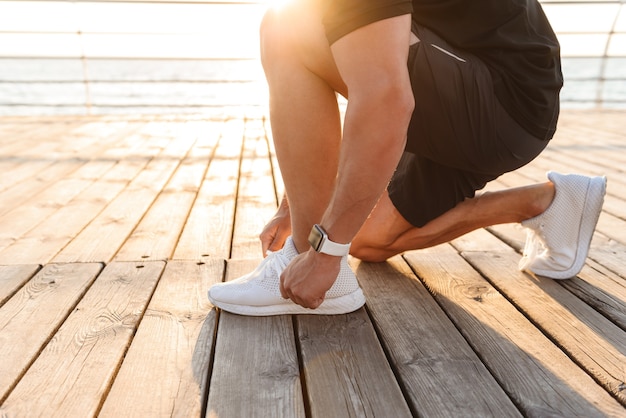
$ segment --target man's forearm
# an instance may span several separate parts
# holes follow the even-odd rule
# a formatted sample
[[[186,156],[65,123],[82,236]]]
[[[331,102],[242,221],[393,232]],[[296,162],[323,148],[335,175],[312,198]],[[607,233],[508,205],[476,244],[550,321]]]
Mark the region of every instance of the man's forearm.
[[[332,198],[320,222],[328,233],[331,240],[342,243],[350,242],[364,222],[386,187],[403,151],[407,130],[414,104],[414,100],[406,64],[410,39],[410,15],[403,15],[379,21],[356,30],[337,41],[331,48],[339,71],[347,86],[349,96],[344,126],[337,180]]]
[[[395,169],[404,148],[407,128],[413,104],[412,94],[408,98],[406,91],[385,92],[385,97],[368,97],[366,101],[356,99],[348,104],[336,187],[333,196],[321,222],[332,240],[338,242],[350,242],[362,225],[380,197]]]

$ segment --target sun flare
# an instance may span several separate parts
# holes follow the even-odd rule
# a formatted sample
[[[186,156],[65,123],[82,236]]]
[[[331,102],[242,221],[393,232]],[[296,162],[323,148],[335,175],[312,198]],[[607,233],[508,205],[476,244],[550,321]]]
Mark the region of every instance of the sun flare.
[[[268,6],[268,8],[277,9],[283,8],[284,7],[290,3],[294,2],[296,0],[265,0],[265,2]]]

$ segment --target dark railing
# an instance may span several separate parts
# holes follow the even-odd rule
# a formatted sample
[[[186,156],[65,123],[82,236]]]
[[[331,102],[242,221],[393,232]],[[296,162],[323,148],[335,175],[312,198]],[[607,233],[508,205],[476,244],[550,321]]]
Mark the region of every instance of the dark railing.
[[[0,114],[81,113],[145,113],[218,111],[241,106],[264,108],[267,102],[267,93],[258,57],[258,24],[266,6],[263,1],[194,1],[162,0],[65,1],[37,0],[20,2],[0,0]],[[626,0],[573,1],[543,0],[543,5],[562,44],[564,74],[566,81],[562,94],[563,107],[581,106],[626,107]],[[571,19],[562,18],[567,12]]]

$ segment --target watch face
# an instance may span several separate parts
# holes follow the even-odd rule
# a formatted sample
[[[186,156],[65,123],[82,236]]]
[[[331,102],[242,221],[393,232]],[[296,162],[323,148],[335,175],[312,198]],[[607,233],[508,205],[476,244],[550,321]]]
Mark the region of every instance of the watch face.
[[[309,235],[308,240],[312,247],[315,251],[319,251],[323,241],[323,233],[319,228],[317,225],[314,225]]]

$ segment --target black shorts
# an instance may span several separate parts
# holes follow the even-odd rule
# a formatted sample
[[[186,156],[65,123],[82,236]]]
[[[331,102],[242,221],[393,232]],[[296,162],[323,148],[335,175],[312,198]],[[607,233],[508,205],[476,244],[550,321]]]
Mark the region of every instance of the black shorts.
[[[481,60],[471,54],[457,50],[427,28],[414,25],[413,31],[421,41],[410,47],[408,64],[415,101],[415,108],[408,130],[406,148],[388,188],[391,200],[403,217],[414,226],[420,227],[451,209],[466,198],[471,198],[490,181],[507,172],[512,171],[530,162],[547,146],[548,142],[534,137],[516,123],[503,108],[494,95],[493,81],[488,68]]]

